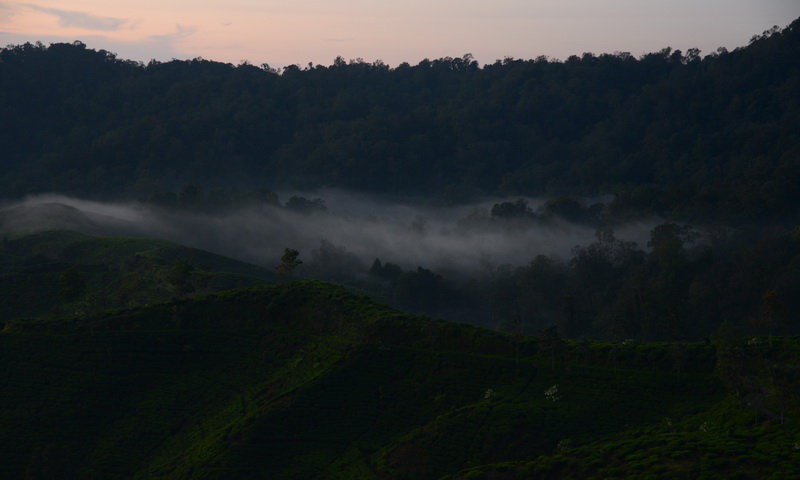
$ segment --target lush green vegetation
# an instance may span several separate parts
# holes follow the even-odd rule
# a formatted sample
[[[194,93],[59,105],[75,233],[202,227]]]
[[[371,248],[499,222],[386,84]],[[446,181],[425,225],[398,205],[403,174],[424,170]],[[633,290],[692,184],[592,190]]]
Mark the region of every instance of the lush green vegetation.
[[[0,145],[3,171],[0,186],[7,197],[43,190],[106,196],[121,190],[142,198],[189,183],[210,187],[335,186],[376,192],[438,194],[461,199],[484,193],[536,195],[549,192],[617,195],[617,210],[745,221],[797,218],[800,143],[797,92],[800,87],[800,23],[756,36],[747,47],[700,56],[700,52],[663,50],[636,58],[626,53],[573,56],[565,61],[508,59],[480,67],[469,55],[390,67],[383,64],[337,59],[331,66],[286,67],[281,75],[266,66],[222,64],[201,59],[143,64],[118,59],[111,52],[87,50],[83,44],[17,45],[0,50]]]
[[[797,339],[761,339],[746,345],[722,334],[714,344],[653,344],[570,342],[550,332],[537,337],[512,336],[468,326],[401,314],[333,285],[301,281],[195,297],[147,307],[47,319],[9,321],[0,335],[3,395],[0,446],[4,474],[10,478],[250,478],[435,479],[452,474],[460,478],[490,478],[497,471],[514,472],[509,478],[534,478],[544,471],[551,479],[673,472],[697,477],[716,465],[731,469],[748,461],[742,479],[786,472],[785,460],[795,461],[798,436]],[[766,383],[764,372],[780,354],[781,363],[791,366],[788,381]],[[780,411],[784,421],[741,405],[753,391],[763,391],[761,408],[769,414]],[[607,448],[613,453],[612,462],[598,461],[599,452]],[[750,390],[725,390],[739,378]],[[723,356],[721,375],[716,374],[717,356]]]
[[[72,232],[50,231],[19,237],[5,237],[0,248],[0,320],[5,321],[16,318],[69,313],[88,313],[160,302],[196,293],[217,291],[260,284],[275,279],[272,271],[206,252],[160,240],[144,239],[92,237]]]

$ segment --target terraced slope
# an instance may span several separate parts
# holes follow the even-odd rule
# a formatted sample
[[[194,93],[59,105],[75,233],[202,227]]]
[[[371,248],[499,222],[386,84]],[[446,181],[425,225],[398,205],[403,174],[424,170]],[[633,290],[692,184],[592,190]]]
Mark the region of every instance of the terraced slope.
[[[677,420],[666,417],[657,424],[642,428],[633,428],[601,440],[576,447],[567,444],[551,454],[530,460],[478,466],[447,477],[446,480],[477,480],[502,479],[508,480],[603,479],[655,479],[664,478],[713,480],[718,479],[768,479],[781,480],[800,477],[800,431],[796,423],[771,422],[756,418],[752,411],[731,398],[707,412]]]
[[[228,292],[102,314],[7,322],[0,336],[2,401],[0,405],[0,475],[4,478],[138,478],[142,479],[305,478],[377,479],[500,478],[538,478],[540,470],[552,478],[590,478],[615,474],[598,466],[597,452],[608,447],[624,473],[655,473],[660,456],[672,455],[677,441],[690,450],[709,441],[731,458],[738,458],[740,447],[717,436],[704,440],[699,427],[721,432],[722,418],[737,425],[743,415],[714,372],[715,347],[704,344],[621,345],[566,342],[551,338],[518,338],[469,326],[404,315],[330,284],[298,282]],[[772,444],[783,447],[779,453],[761,452],[762,458],[784,459],[797,427],[759,423],[745,410],[747,428],[779,429]],[[687,461],[674,464],[690,472],[706,464]],[[630,457],[639,450],[656,459],[648,462]]]

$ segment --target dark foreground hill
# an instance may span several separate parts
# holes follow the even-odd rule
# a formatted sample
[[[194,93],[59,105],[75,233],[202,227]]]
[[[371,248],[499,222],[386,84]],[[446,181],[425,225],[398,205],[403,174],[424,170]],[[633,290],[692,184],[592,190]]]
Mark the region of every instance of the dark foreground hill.
[[[714,344],[612,344],[564,342],[548,331],[537,337],[515,337],[473,327],[404,315],[330,284],[302,282],[239,290],[102,314],[7,322],[0,336],[0,475],[4,478],[122,479],[263,479],[614,478],[710,478],[716,472],[730,478],[788,478],[799,473],[800,460],[797,397],[798,341],[790,339],[757,340],[742,346],[721,334]],[[749,401],[756,409],[743,407],[740,398]]]

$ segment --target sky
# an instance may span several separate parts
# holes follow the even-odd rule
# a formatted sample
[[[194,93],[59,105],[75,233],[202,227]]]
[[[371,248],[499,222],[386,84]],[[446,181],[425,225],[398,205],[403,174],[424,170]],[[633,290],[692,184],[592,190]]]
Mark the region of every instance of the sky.
[[[348,59],[381,60],[390,65],[471,53],[481,64],[508,57],[529,59],[542,55],[562,59],[585,52],[599,53],[626,51],[638,56],[670,46],[680,50],[696,47],[709,54],[719,47],[733,48],[747,44],[749,39],[774,25],[785,26],[800,16],[800,0],[563,0],[110,0],[33,0],[26,2],[0,0],[0,46],[39,41],[44,43],[82,41],[91,48],[106,49],[122,58],[140,61],[203,58],[237,64],[245,60],[257,65],[330,64],[337,55]]]

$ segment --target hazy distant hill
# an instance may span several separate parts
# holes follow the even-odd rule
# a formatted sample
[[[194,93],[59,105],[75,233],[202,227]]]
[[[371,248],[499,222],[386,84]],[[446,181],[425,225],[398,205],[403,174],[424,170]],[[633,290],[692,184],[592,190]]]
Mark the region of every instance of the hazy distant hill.
[[[279,75],[274,70],[245,64],[236,66],[203,60],[139,63],[119,60],[110,52],[88,50],[83,44],[19,45],[0,50],[0,185],[5,197],[44,191],[112,196],[123,194],[145,196],[193,182],[201,186],[296,187],[332,186],[385,193],[417,193],[465,199],[479,193],[538,194],[543,192],[618,193],[619,203],[634,209],[692,217],[756,220],[796,217],[800,194],[800,100],[800,21],[755,37],[747,47],[708,54],[664,50],[637,58],[625,53],[575,56],[563,61],[509,59],[480,67],[469,56],[422,61],[416,66],[337,61],[332,66],[288,67]]]

